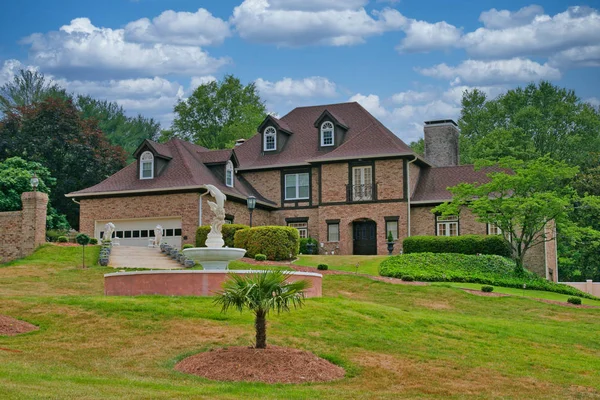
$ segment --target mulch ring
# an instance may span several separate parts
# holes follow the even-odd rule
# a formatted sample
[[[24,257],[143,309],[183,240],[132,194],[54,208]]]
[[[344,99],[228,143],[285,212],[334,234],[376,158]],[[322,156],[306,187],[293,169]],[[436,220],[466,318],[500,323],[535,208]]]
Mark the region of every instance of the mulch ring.
[[[511,296],[508,294],[499,293],[493,292],[485,292],[478,290],[471,289],[461,288],[462,290],[477,296],[494,297],[504,297]]]
[[[24,333],[40,329],[38,327],[27,322],[15,319],[11,317],[3,315],[0,315],[0,335],[8,336],[12,336]]]
[[[247,381],[269,383],[269,384],[280,383],[296,384],[310,382],[325,382],[344,378],[345,370],[309,352],[296,349],[273,346],[269,346],[265,349],[259,349],[247,347],[231,347],[212,350],[189,357],[176,364],[175,369],[181,372],[192,374],[213,380],[222,381]]]

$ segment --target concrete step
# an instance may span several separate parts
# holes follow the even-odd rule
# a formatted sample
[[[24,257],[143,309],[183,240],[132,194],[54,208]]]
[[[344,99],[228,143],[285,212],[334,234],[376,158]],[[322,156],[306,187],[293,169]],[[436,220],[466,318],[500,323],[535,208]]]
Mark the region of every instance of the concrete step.
[[[163,270],[178,269],[182,269],[182,265],[168,257],[157,248],[126,246],[113,246],[110,258],[109,266],[116,268],[138,268]]]

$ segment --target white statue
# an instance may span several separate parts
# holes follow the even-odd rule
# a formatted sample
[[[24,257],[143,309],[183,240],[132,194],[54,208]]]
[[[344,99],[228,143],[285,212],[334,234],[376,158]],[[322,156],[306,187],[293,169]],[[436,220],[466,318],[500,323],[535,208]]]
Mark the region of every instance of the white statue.
[[[163,229],[161,225],[157,225],[154,231],[155,235],[154,245],[158,247],[161,243],[163,231]]]
[[[220,248],[224,246],[224,241],[222,237],[221,229],[225,221],[225,211],[224,206],[226,197],[219,189],[212,185],[205,185],[205,187],[211,195],[215,198],[216,202],[207,201],[209,206],[215,215],[211,222],[211,230],[208,235],[206,242],[206,246],[212,248]]]
[[[110,223],[105,224],[104,231],[104,237],[103,235],[104,240],[112,241],[112,236],[115,230],[115,226],[112,222],[108,222]]]

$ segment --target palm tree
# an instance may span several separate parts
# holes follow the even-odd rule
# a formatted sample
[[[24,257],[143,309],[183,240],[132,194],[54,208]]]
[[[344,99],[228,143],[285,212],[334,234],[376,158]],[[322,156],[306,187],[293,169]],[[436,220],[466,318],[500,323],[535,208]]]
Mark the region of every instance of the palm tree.
[[[255,273],[246,275],[232,273],[229,279],[223,285],[223,289],[215,299],[215,303],[222,305],[222,312],[226,312],[230,308],[235,308],[241,312],[246,308],[255,313],[256,349],[266,349],[266,317],[271,309],[278,312],[290,310],[290,306],[297,308],[302,306],[304,301],[304,291],[310,287],[310,282],[303,280],[292,282],[287,282],[290,274],[275,270],[270,271],[259,271]]]

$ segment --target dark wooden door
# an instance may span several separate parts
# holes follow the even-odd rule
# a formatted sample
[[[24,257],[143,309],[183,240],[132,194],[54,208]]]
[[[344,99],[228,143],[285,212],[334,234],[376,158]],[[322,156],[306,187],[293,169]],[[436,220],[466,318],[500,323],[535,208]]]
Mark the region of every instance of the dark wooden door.
[[[364,222],[354,222],[353,227],[353,254],[358,255],[377,255],[376,230],[376,223],[373,221],[366,221]]]

